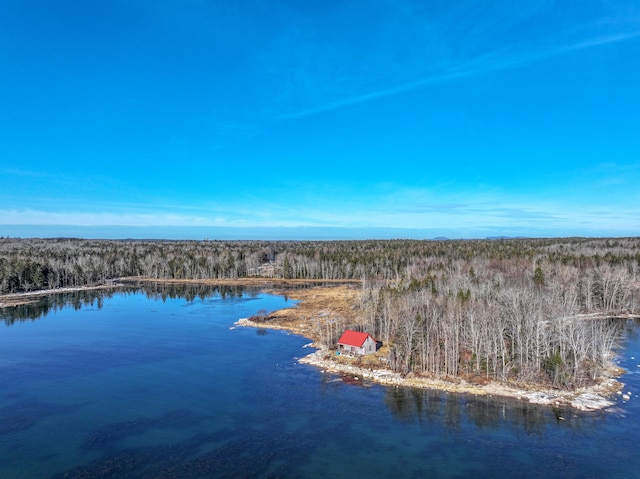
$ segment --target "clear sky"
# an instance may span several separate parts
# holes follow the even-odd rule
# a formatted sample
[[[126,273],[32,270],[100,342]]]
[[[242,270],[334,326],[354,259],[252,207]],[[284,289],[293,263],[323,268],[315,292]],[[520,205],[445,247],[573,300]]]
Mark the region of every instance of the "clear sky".
[[[107,0],[103,1],[0,0],[0,236],[194,237],[343,238],[348,237],[637,236],[640,231],[640,6],[637,0],[513,1],[346,0],[342,1]]]

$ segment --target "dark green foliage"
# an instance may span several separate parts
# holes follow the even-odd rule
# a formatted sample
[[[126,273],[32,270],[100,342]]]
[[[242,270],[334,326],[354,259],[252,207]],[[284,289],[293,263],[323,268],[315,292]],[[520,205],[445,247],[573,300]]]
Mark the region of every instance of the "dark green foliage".
[[[550,381],[555,385],[559,384],[561,379],[564,363],[561,355],[558,350],[551,355],[543,359],[542,363],[542,367],[544,371],[548,376]]]

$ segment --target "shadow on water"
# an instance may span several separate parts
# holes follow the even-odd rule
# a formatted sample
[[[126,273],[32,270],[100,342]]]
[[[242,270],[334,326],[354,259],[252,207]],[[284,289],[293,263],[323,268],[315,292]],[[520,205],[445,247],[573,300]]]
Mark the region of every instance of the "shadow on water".
[[[69,415],[69,421],[81,419],[76,428],[77,460],[45,465],[41,477],[76,478],[327,477],[361,477],[356,470],[367,462],[380,469],[375,477],[508,477],[511,473],[526,477],[633,477],[613,474],[638,469],[636,429],[628,418],[544,407],[509,399],[443,393],[439,391],[378,386],[355,378],[318,373],[315,369],[293,362],[294,346],[304,341],[266,330],[211,329],[200,342],[202,328],[188,329],[202,322],[171,322],[175,327],[157,335],[151,347],[125,347],[118,341],[48,350],[40,357],[30,356],[8,364],[0,377],[0,391],[14,391],[0,411],[0,435],[6,447],[4,459],[17,457],[26,464],[33,459],[19,450],[21,444],[38,443],[30,437],[64,423],[64,417],[46,423],[52,415]],[[146,294],[150,299],[185,298],[190,301],[215,295],[234,298],[259,293],[257,289],[195,285],[146,284],[125,289],[124,293]],[[99,379],[86,386],[88,396],[77,395],[68,406],[32,399],[47,396],[44,389],[27,387],[36,380],[55,391],[63,384],[73,384],[74,375],[81,381]],[[107,407],[122,407],[123,413],[93,420],[92,411],[103,411],[103,404],[81,403],[99,393],[92,384],[103,384]],[[115,291],[66,293],[76,304],[102,308],[98,298],[110,298]],[[159,330],[148,331],[141,325],[133,337],[142,340]],[[627,345],[627,356],[637,354],[637,338]],[[185,342],[173,335],[182,329],[192,333]],[[56,444],[46,445],[55,463]],[[134,402],[145,405],[127,412],[125,407]],[[203,317],[209,314],[207,306],[197,309]],[[637,323],[629,324],[630,333],[637,333]],[[116,378],[128,379],[120,389]],[[629,381],[628,388],[635,391],[637,383]],[[70,421],[68,434],[74,435],[74,426]],[[86,413],[71,414],[86,406]]]
[[[0,308],[0,318],[8,327],[16,322],[41,319],[52,313],[67,307],[71,307],[75,310],[86,308],[93,308],[102,309],[105,300],[111,298],[117,294],[132,294],[141,292],[151,299],[157,299],[164,300],[185,298],[189,303],[198,299],[202,300],[214,296],[218,296],[222,298],[241,298],[246,295],[256,295],[260,292],[260,288],[234,285],[177,284],[145,283],[128,283],[116,289],[94,289],[51,294],[40,298],[32,303],[8,307]]]
[[[464,394],[449,394],[435,390],[408,388],[386,388],[385,398],[384,402],[394,417],[404,422],[428,423],[432,424],[441,423],[446,424],[448,428],[458,429],[467,424],[471,424],[480,429],[495,429],[507,427],[530,434],[543,434],[547,426],[561,424],[566,427],[580,429],[583,425],[583,420],[588,418],[588,422],[593,426],[598,417],[603,418],[606,412],[583,413],[569,408],[551,408],[513,399],[487,396],[475,396]]]
[[[105,299],[109,299],[122,290],[87,290],[85,291],[77,291],[53,294],[41,297],[36,301],[26,304],[8,307],[4,308],[0,308],[0,319],[8,326],[20,321],[35,320],[40,319],[51,313],[67,307],[71,307],[75,310],[92,307],[102,308]]]
[[[246,294],[257,294],[261,288],[237,285],[218,285],[196,284],[191,283],[183,284],[149,283],[144,282],[142,283],[134,283],[130,285],[134,291],[141,291],[146,294],[149,299],[178,299],[183,298],[190,302],[199,299],[203,300],[212,296],[216,295],[222,298],[241,298]]]
[[[630,319],[624,320],[624,333],[627,341],[632,341],[637,342],[640,336],[640,318]]]

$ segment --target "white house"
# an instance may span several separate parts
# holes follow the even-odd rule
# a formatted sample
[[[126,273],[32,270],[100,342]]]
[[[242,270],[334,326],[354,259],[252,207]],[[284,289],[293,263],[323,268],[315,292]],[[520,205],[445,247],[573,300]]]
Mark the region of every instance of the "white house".
[[[345,330],[344,332],[338,341],[338,351],[342,353],[357,355],[365,355],[375,353],[377,349],[377,342],[370,334],[363,332],[358,332],[351,330]]]

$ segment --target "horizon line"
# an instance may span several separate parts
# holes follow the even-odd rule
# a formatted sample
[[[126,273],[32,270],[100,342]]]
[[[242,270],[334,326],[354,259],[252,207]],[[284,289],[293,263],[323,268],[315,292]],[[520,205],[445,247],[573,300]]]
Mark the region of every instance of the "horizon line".
[[[311,226],[262,226],[258,227],[242,226],[160,226],[148,225],[141,226],[115,225],[48,225],[0,224],[0,239],[69,239],[92,240],[170,241],[329,241],[408,240],[437,241],[519,239],[566,239],[631,238],[638,237],[638,234],[622,233],[599,234],[582,232],[557,232],[508,231],[503,228],[487,228],[482,231],[464,231],[456,232],[454,228],[430,228]],[[288,236],[287,232],[296,234]]]

